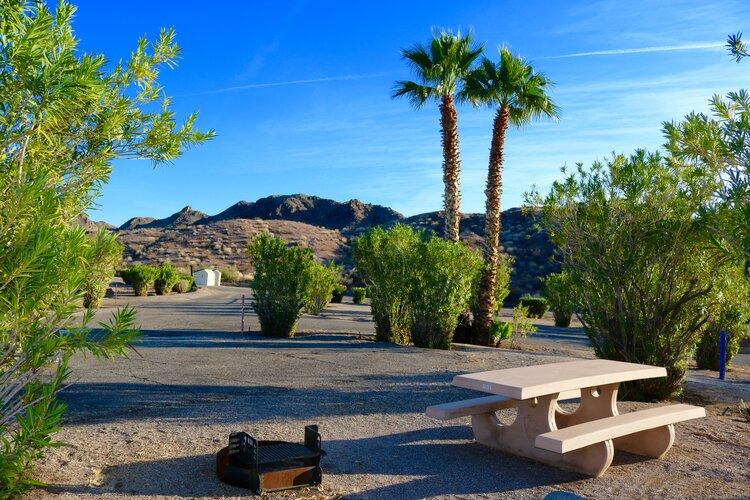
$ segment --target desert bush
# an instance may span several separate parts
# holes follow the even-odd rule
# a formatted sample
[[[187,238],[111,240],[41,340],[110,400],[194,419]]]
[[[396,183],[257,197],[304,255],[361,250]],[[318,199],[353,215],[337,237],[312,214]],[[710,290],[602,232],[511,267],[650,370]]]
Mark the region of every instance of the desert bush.
[[[173,285],[172,291],[181,294],[189,292],[191,287],[190,281],[182,277]]]
[[[513,257],[506,254],[499,254],[498,260],[497,279],[497,285],[495,291],[495,304],[496,308],[494,314],[498,313],[502,307],[504,302],[508,296],[510,291],[510,278],[514,261]],[[472,287],[472,295],[470,309],[473,317],[478,313],[479,288],[481,285],[481,273],[478,273],[476,278]]]
[[[450,242],[434,236],[429,236],[408,226],[398,224],[390,229],[374,228],[355,241],[355,256],[357,267],[371,295],[371,302],[378,340],[405,344],[411,340],[417,346],[445,348],[449,347],[461,313],[469,307],[478,278],[481,261],[478,255],[462,244]],[[364,299],[364,290],[360,291],[354,288],[355,300]]]
[[[101,228],[96,236],[90,239],[90,244],[87,259],[89,263],[85,273],[84,281],[81,287],[84,293],[83,298],[83,305],[87,308],[99,308],[105,295],[107,287],[114,276],[116,267],[122,259],[123,247],[119,242],[116,235],[110,233]]]
[[[197,290],[197,287],[195,283],[195,279],[190,275],[185,275],[183,274],[175,284],[172,288],[172,292],[183,293],[192,292]]]
[[[353,301],[354,304],[363,304],[365,300],[366,296],[366,287],[352,287]]]
[[[347,289],[346,285],[341,283],[337,283],[332,291],[332,294],[330,302],[337,303],[341,303],[345,294]]]
[[[685,168],[676,158],[664,159],[659,155],[639,151],[629,157],[617,155],[588,169],[579,164],[577,171],[563,181],[554,183],[543,203],[543,220],[563,259],[563,270],[568,273],[577,292],[578,315],[598,357],[661,366],[667,368],[667,377],[622,384],[620,393],[623,397],[647,400],[668,398],[678,393],[687,367],[687,360],[715,310],[718,301],[707,301],[715,291],[716,281],[729,264],[725,254],[714,249],[704,223],[694,215],[714,196],[714,173],[696,168]]]
[[[493,321],[490,332],[492,345],[499,346],[503,340],[510,340],[510,346],[514,347],[516,339],[525,337],[537,331],[537,329],[530,319],[529,310],[525,307],[519,304],[513,310],[513,316],[510,322],[506,322],[496,318]]]
[[[64,445],[53,440],[66,408],[55,396],[68,383],[70,358],[80,352],[109,357],[121,355],[137,335],[134,310],[126,307],[115,312],[109,322],[99,323],[96,333],[88,327],[94,315],[91,309],[76,317],[76,305],[83,296],[87,269],[93,267],[89,243],[83,230],[76,226],[77,218],[88,210],[110,177],[112,161],[122,157],[148,158],[160,163],[178,157],[186,145],[209,138],[194,130],[195,115],[182,125],[176,124],[168,102],[156,103],[164,94],[158,80],[160,66],[171,66],[178,53],[171,31],[165,30],[153,44],[141,39],[129,59],[112,66],[104,55],[83,52],[71,24],[75,9],[68,2],[56,2],[56,11],[48,9],[45,2],[4,1],[0,2],[0,92],[3,112],[0,121],[0,242],[0,438],[0,498],[20,497],[33,484],[34,463],[44,458],[47,447]]]
[[[256,237],[249,246],[249,256],[254,269],[254,275],[250,286],[253,291],[251,305],[258,315],[263,335],[275,337],[293,337],[296,330],[298,319],[309,300],[310,288],[310,273],[314,263],[312,252],[309,248],[288,247],[283,240],[265,233]]]
[[[221,274],[221,283],[229,283],[233,284],[241,281],[242,277],[241,273],[235,269],[231,268],[220,268],[219,271]]]
[[[482,265],[482,261],[478,254],[459,242],[448,241],[438,237],[430,237],[420,241],[414,253],[413,264],[413,278],[403,285],[410,288],[409,300],[410,320],[410,337],[415,346],[420,347],[446,349],[450,348],[460,313],[468,307],[472,297],[472,289]]]
[[[528,309],[528,314],[530,318],[541,318],[549,310],[549,303],[547,299],[543,297],[533,296],[528,294],[521,297],[518,304]]]
[[[549,303],[554,315],[555,322],[555,326],[562,327],[569,327],[575,307],[575,293],[573,289],[569,275],[564,272],[549,274],[543,281],[544,290],[544,294]]]
[[[406,225],[398,224],[388,230],[378,227],[372,229],[354,241],[354,254],[357,270],[370,290],[372,313],[376,328],[376,340],[404,344],[409,342],[409,283],[412,278],[413,270],[412,265],[414,250],[421,240],[422,235]]]
[[[165,262],[161,267],[157,269],[156,275],[153,283],[155,292],[158,295],[166,295],[170,293],[175,285],[181,279],[181,275],[169,262]]]
[[[154,282],[158,274],[158,269],[150,266],[139,264],[135,264],[121,271],[121,276],[124,282],[132,287],[135,295],[138,296],[147,296],[149,288]]]
[[[315,262],[311,267],[309,272],[310,286],[308,302],[306,308],[310,314],[317,315],[321,313],[332,299],[333,293],[337,286],[341,275],[341,268],[333,263],[325,265]]]
[[[724,270],[717,278],[714,288],[707,298],[707,307],[714,311],[696,347],[695,358],[698,368],[712,370],[719,370],[720,360],[720,333],[723,329],[727,333],[726,365],[729,366],[733,357],[739,352],[741,341],[750,334],[750,326],[748,322],[750,318],[750,282],[745,276],[741,265]]]
[[[498,345],[504,340],[510,339],[512,336],[512,323],[504,321],[494,317],[490,330],[491,345]]]

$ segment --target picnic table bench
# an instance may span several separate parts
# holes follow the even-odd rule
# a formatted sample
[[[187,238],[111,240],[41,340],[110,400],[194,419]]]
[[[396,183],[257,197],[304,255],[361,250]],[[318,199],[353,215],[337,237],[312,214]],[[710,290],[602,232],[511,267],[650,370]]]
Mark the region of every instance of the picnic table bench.
[[[661,458],[674,444],[674,423],[705,416],[705,408],[683,404],[676,404],[619,414],[617,407],[617,391],[621,382],[667,376],[666,369],[662,367],[598,359],[566,362],[488,371],[454,376],[453,385],[493,394],[488,396],[427,407],[427,416],[442,420],[471,416],[472,426],[476,440],[484,445],[569,470],[597,477],[603,474],[611,464],[616,449],[639,455]],[[517,419],[510,425],[501,425],[495,413],[498,409],[517,407]],[[580,397],[580,404],[575,411],[565,412],[557,402]]]

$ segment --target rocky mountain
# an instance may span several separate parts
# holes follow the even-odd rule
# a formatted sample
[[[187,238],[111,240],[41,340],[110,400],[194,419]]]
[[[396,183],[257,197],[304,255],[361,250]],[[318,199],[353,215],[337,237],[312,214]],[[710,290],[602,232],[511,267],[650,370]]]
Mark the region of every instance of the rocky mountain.
[[[77,222],[79,226],[83,228],[86,232],[90,234],[94,234],[98,232],[101,227],[108,230],[116,230],[115,226],[113,226],[103,221],[95,221],[91,219],[88,215],[84,214],[79,216]]]
[[[154,217],[133,217],[120,226],[119,226],[118,230],[130,230],[145,226],[155,221]]]
[[[241,201],[214,216],[209,216],[188,206],[167,218],[135,217],[115,230],[125,247],[125,261],[159,264],[167,260],[184,269],[203,266],[234,268],[244,273],[252,271],[244,250],[254,236],[267,231],[297,245],[308,246],[320,259],[340,262],[349,267],[353,265],[350,246],[351,238],[376,225],[389,226],[399,222],[443,235],[443,212],[424,213],[407,218],[390,208],[354,200],[342,202],[302,194],[269,196],[253,202]],[[537,230],[534,216],[513,207],[502,214],[502,250],[516,259],[511,281],[511,300],[525,293],[538,293],[541,286],[539,278],[560,268],[553,260],[553,248],[546,234]],[[461,239],[471,246],[479,248],[483,243],[484,214],[463,214],[461,225]]]
[[[365,203],[355,199],[343,203],[328,199],[302,194],[292,195],[272,195],[253,202],[241,201],[218,214],[204,219],[200,224],[208,224],[218,221],[242,219],[289,220],[332,229],[350,231],[358,227],[370,227],[381,224],[386,224],[403,219],[403,215],[387,207]]]
[[[208,216],[207,214],[193,209],[189,205],[179,211],[163,219],[155,219],[151,217],[135,217],[130,219],[117,229],[122,230],[127,230],[140,228],[144,229],[157,228],[173,228],[195,224]]]

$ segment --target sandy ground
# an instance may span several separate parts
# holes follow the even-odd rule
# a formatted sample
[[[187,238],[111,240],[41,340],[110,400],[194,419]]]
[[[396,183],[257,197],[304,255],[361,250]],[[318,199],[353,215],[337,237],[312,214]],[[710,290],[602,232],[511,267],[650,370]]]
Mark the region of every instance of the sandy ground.
[[[423,414],[425,406],[477,395],[449,385],[454,374],[593,356],[589,349],[577,339],[575,331],[542,330],[538,339],[522,343],[523,350],[460,346],[451,351],[433,351],[366,341],[372,330],[368,307],[350,304],[334,305],[320,318],[303,317],[299,330],[314,333],[295,339],[265,339],[254,333],[239,334],[239,306],[243,290],[224,287],[183,296],[109,299],[106,305],[136,304],[144,333],[137,352],[127,360],[105,361],[77,358],[73,367],[77,383],[63,392],[70,409],[58,438],[69,445],[53,450],[38,468],[38,478],[50,486],[30,493],[29,498],[242,497],[249,492],[221,484],[214,476],[214,455],[233,430],[244,430],[263,439],[301,440],[305,423],[319,423],[325,449],[323,486],[275,496],[295,497],[404,498],[457,496],[463,498],[543,498],[548,492],[566,490],[590,498],[735,498],[750,497],[750,425],[739,418],[731,403],[750,386],[750,374],[740,367],[729,374],[732,381],[717,385],[710,374],[692,373],[687,399],[707,406],[708,418],[678,424],[676,444],[664,460],[648,460],[620,453],[605,476],[594,480],[483,447],[473,441],[468,418],[444,423],[430,419]],[[249,314],[245,323],[251,332],[258,329],[257,319]],[[501,420],[511,422],[514,410],[503,410]],[[650,405],[622,403],[623,411]],[[103,320],[110,311],[104,308],[99,317]],[[557,335],[574,337],[567,340],[553,338]]]

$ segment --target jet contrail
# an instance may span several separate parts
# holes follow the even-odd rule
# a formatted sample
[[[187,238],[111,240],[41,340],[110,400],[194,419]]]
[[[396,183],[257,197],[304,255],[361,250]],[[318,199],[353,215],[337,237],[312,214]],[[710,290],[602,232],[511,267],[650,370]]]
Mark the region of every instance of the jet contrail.
[[[607,55],[636,54],[643,53],[689,50],[699,50],[723,48],[726,46],[722,43],[693,43],[691,44],[643,47],[641,48],[632,48],[605,50],[598,51],[582,52],[553,56],[540,57],[535,59],[549,59],[568,58]]]
[[[186,94],[190,96],[195,95],[203,95],[262,88],[306,84],[326,82],[337,81],[356,80],[380,77],[392,74],[394,72],[385,72],[381,73],[346,75],[326,77],[311,79],[306,79],[278,82],[259,83],[235,86]]]

